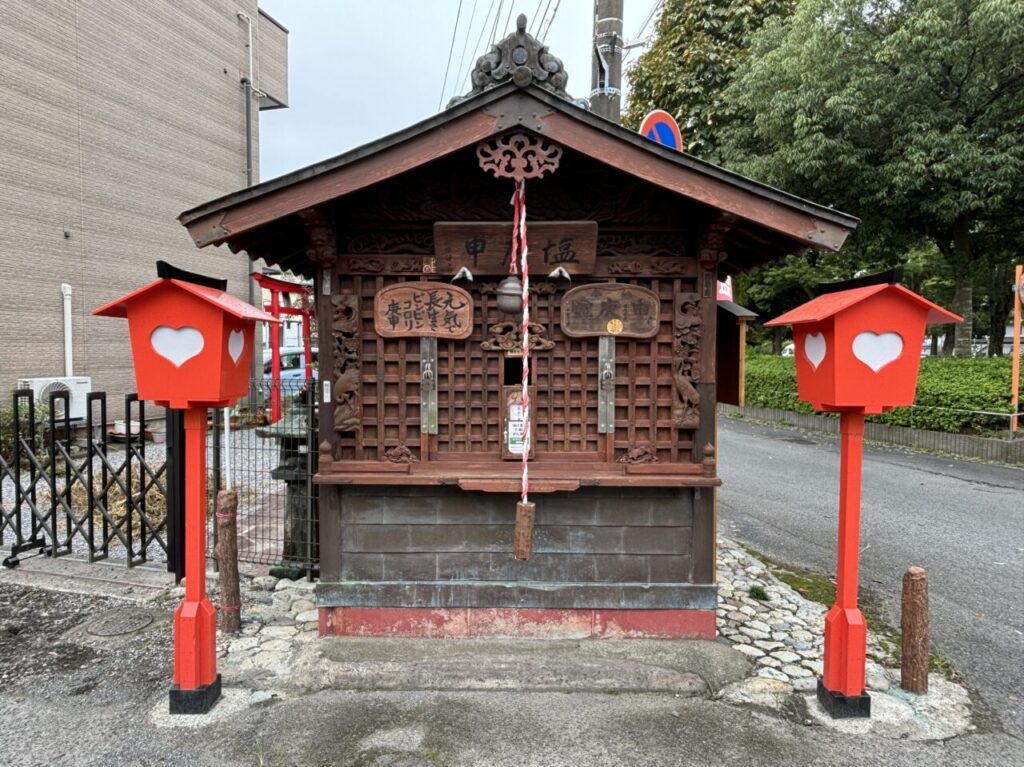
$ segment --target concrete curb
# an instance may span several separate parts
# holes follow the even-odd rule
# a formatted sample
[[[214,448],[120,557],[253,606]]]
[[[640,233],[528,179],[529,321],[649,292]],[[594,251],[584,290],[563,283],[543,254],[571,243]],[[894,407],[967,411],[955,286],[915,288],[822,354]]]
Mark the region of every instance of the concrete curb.
[[[960,457],[1015,464],[1024,463],[1024,437],[1013,440],[1008,440],[925,430],[868,422],[865,426],[865,440],[945,453]],[[772,408],[719,404],[720,413],[726,416],[747,418],[833,434],[838,434],[839,419],[821,414],[800,413]]]

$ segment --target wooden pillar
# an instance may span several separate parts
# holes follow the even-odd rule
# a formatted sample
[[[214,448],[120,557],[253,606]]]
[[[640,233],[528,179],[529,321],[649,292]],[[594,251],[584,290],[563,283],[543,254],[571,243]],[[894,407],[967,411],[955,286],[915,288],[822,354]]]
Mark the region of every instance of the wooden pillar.
[[[746,352],[747,320],[741,319],[737,321],[739,329],[738,354],[738,378],[737,405],[742,408],[745,404],[745,368]]]
[[[237,518],[238,492],[230,489],[218,492],[216,510],[216,524],[218,529],[217,546],[217,554],[219,566],[220,604],[220,629],[226,632],[238,632],[241,626],[240,615],[241,607],[238,562],[237,537]]]
[[[337,485],[321,485],[319,489],[320,515],[320,578],[322,583],[341,581],[341,529],[342,487]]]
[[[700,363],[698,367],[695,386],[699,395],[699,425],[694,436],[694,460],[699,461],[705,446],[710,445],[717,455],[717,373],[716,369],[718,304],[717,299],[718,264],[726,257],[726,236],[736,217],[726,214],[721,214],[707,226],[698,243],[698,255],[697,292],[699,296],[701,321]],[[717,537],[717,491],[713,488],[699,488],[694,490],[692,581],[696,583],[714,583],[716,575]]]
[[[332,314],[331,297],[337,292],[337,250],[336,231],[331,217],[323,210],[311,208],[299,213],[306,227],[308,240],[306,251],[307,258],[316,268],[314,279],[314,297],[319,337],[318,367],[319,371],[316,395],[319,406],[319,430],[318,441],[322,454],[326,445],[328,462],[336,439],[333,423],[334,402],[331,392],[335,353],[332,330]]]
[[[929,624],[927,574],[923,568],[911,566],[904,575],[902,583],[901,616],[901,687],[906,691],[921,694],[928,692],[929,644]]]

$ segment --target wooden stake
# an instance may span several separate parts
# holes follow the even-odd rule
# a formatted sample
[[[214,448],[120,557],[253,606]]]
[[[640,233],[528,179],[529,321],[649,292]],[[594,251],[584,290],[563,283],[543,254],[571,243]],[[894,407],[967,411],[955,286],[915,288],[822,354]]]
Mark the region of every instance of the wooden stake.
[[[902,585],[901,628],[902,634],[901,685],[905,691],[921,694],[928,693],[929,644],[928,637],[929,622],[928,607],[927,574],[922,567],[911,566],[904,575]]]
[[[238,496],[236,491],[219,491],[217,499],[216,518],[218,533],[217,548],[220,588],[220,629],[226,632],[236,632],[240,630],[240,611],[241,607],[238,566],[237,535],[237,518]]]
[[[528,560],[532,553],[534,523],[535,519],[535,504],[531,502],[518,502],[517,506],[514,536],[514,553],[515,559],[522,561]]]

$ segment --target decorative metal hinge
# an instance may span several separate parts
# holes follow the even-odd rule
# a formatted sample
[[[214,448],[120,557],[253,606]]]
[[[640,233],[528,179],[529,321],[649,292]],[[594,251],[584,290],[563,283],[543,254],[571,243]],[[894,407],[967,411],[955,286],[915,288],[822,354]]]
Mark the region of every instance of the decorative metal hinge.
[[[420,402],[421,432],[425,434],[438,434],[437,374],[437,339],[433,337],[421,337],[420,342],[421,381],[420,385],[421,393]]]
[[[599,341],[599,368],[600,372],[598,398],[598,433],[605,434],[613,434],[615,427],[615,338],[611,336],[600,336]]]

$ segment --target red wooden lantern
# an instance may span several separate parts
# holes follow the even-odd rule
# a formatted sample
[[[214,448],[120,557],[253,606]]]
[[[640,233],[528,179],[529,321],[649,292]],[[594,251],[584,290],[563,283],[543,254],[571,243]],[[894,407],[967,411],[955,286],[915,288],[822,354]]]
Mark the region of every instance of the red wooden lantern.
[[[872,284],[823,295],[771,321],[766,326],[793,325],[798,396],[818,410],[840,411],[841,453],[836,600],[825,620],[825,647],[823,675],[818,684],[818,700],[833,717],[870,716],[870,699],[864,688],[867,625],[857,605],[862,447],[865,413],[878,413],[913,404],[925,324],[961,322],[960,318],[897,284]]]
[[[825,294],[767,323],[767,327],[792,324],[799,396],[818,410],[833,411],[856,410],[866,413],[879,413],[913,403],[920,360],[920,351],[926,323],[958,323],[962,319],[900,285],[882,284]]]
[[[164,406],[184,410],[186,475],[185,480],[185,596],[174,615],[174,683],[170,692],[170,712],[182,714],[207,713],[220,697],[220,676],[216,672],[216,613],[206,594],[206,442],[207,408],[229,406],[247,391],[256,321],[279,321],[212,286],[166,277],[93,311],[95,315],[128,318],[138,396]],[[166,265],[158,264],[158,268],[187,275]]]
[[[278,322],[273,317],[220,290],[176,279],[161,279],[93,311],[95,315],[128,318],[139,398],[172,408],[227,407],[247,392],[254,342],[255,321]]]

